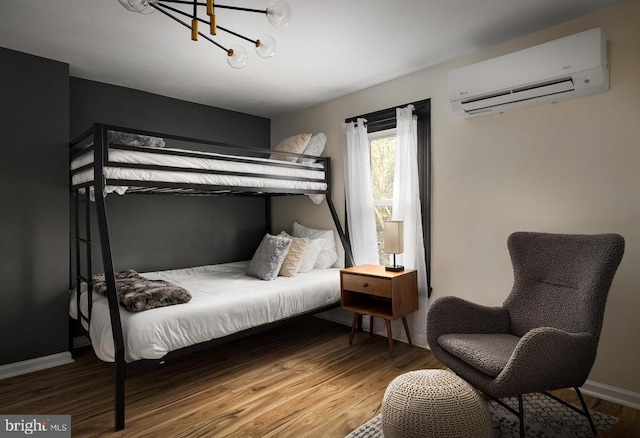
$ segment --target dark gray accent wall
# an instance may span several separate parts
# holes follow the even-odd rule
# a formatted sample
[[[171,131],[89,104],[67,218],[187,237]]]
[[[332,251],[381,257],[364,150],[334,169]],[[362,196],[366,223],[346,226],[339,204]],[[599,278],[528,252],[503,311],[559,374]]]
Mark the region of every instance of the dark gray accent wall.
[[[270,119],[175,99],[129,88],[71,77],[70,80],[71,138],[75,138],[95,122],[99,122],[145,130],[149,130],[246,146],[270,148]]]
[[[67,300],[69,256],[68,205],[69,74],[68,65],[6,49],[0,47],[0,124],[2,132],[0,173],[0,365],[58,353],[68,349],[68,331]]]
[[[250,259],[266,230],[266,199],[251,197],[195,197],[171,195],[124,195],[110,194],[106,199],[115,270],[134,269],[140,272],[202,265]],[[246,146],[270,148],[270,123],[269,119],[169,98],[141,91],[72,77],[70,81],[70,117],[72,138],[80,134],[96,122]],[[101,260],[98,255],[97,234],[94,234],[94,268],[102,272]]]

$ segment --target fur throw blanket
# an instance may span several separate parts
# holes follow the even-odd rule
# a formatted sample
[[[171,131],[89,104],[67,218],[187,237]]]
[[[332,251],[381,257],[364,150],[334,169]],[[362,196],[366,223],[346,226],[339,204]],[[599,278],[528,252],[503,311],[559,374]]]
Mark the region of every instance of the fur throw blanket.
[[[150,309],[189,302],[192,297],[187,290],[162,280],[150,280],[141,276],[135,270],[127,270],[115,274],[118,301],[127,311],[138,312]],[[107,292],[107,287],[104,274],[93,275],[93,291],[102,295],[106,296]]]

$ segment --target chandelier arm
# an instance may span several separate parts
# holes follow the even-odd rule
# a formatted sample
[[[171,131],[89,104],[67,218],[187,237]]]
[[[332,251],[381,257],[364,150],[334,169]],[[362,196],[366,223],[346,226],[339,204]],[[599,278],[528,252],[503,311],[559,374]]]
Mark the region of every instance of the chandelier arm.
[[[217,28],[228,33],[252,43],[258,45],[258,40],[253,40],[247,37],[235,32],[225,28],[221,26],[217,26]]]
[[[204,37],[207,40],[226,52],[227,52],[228,55],[231,56],[230,53],[233,53],[231,49],[228,49],[215,41],[205,34],[201,32],[198,32],[200,36]]]
[[[162,4],[158,5],[162,7],[170,10],[173,12],[192,19],[192,15],[185,12],[176,8],[174,8],[170,6]],[[196,20],[205,24],[209,25],[212,24],[208,21],[204,19],[197,17],[196,16]]]
[[[266,9],[262,10],[258,9],[246,8],[234,6],[225,5],[215,4],[215,7],[218,8],[226,9],[243,11],[248,12],[265,13],[266,15],[267,11]]]
[[[258,44],[258,40],[253,40],[247,37],[235,32],[221,26],[217,26],[217,28],[254,44]],[[158,6],[171,10],[171,11],[186,17],[192,17],[191,15],[185,12],[167,5],[159,4]],[[198,17],[197,16],[196,20],[205,24],[210,25],[210,22]],[[186,23],[181,23],[191,29]],[[197,32],[201,35],[203,33]]]
[[[176,8],[174,8],[170,6],[162,4],[158,4],[158,6],[160,6],[169,10],[176,13],[189,18],[192,18],[192,14],[187,13]],[[209,22],[205,20],[198,17],[196,17],[197,21],[199,21],[205,24],[210,24]]]
[[[198,6],[206,6],[206,3],[195,2],[192,0],[158,0],[157,2],[158,4],[167,3],[185,4],[192,5],[195,3]]]
[[[246,8],[234,6],[215,4],[215,8],[219,8],[226,9],[243,11],[247,12],[268,13],[266,9],[263,10],[250,8]],[[189,0],[158,0],[158,3],[171,3],[186,4],[190,5],[195,3]],[[206,6],[206,3],[202,2],[197,2],[197,6]]]
[[[182,21],[176,17],[161,8],[166,8],[178,13],[191,17],[191,15],[178,10],[169,6],[162,4],[158,3],[157,5],[150,2],[149,4],[157,10],[165,15],[189,29],[192,29],[192,26]],[[229,54],[230,49],[228,49],[207,36],[207,35],[199,31],[198,34],[215,45]],[[187,3],[192,4],[192,1]]]

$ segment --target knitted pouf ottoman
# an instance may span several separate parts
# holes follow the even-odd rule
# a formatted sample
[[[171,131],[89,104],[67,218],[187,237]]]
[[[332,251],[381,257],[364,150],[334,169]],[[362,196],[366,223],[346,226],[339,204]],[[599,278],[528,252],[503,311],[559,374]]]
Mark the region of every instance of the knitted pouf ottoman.
[[[401,438],[428,437],[433,438],[492,437],[492,426],[490,414],[485,401],[473,387],[450,371],[438,370],[420,370],[406,373],[397,377],[388,385],[383,399],[381,412],[382,428],[385,438]]]

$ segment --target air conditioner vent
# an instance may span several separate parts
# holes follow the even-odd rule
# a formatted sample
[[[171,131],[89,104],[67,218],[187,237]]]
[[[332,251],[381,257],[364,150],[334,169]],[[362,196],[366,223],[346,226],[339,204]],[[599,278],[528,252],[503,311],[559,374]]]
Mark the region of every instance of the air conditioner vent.
[[[449,94],[453,111],[467,117],[503,112],[507,110],[607,92],[609,85],[609,76],[606,37],[601,29],[592,29],[577,34],[454,70],[449,73]]]
[[[515,88],[511,91],[514,93],[530,90],[538,88],[542,88],[546,87],[550,85],[560,84],[568,81],[572,83],[572,89],[573,87],[573,82],[571,77],[567,77],[556,80],[543,82],[532,85],[522,87],[518,88]]]
[[[484,108],[489,108],[511,103],[519,102],[562,93],[575,90],[571,79],[566,79],[560,82],[554,82],[543,85],[537,85],[530,87],[525,87],[493,97],[476,99],[472,101],[463,101],[462,106],[465,111],[469,111]]]

